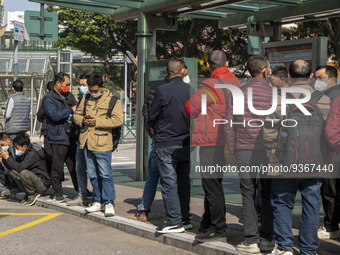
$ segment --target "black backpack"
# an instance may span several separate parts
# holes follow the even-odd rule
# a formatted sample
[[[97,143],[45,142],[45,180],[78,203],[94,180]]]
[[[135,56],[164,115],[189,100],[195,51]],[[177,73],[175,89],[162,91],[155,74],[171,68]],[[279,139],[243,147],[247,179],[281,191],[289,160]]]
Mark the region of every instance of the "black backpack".
[[[323,168],[326,162],[326,156],[327,152],[326,147],[326,142],[324,132],[325,121],[317,104],[320,99],[323,95],[320,91],[314,91],[311,96],[311,100],[304,105],[312,115],[304,115],[296,105],[289,105],[287,108],[286,125],[291,127],[284,127],[279,137],[279,143],[282,150],[283,150],[282,161],[281,161],[284,166],[290,166],[297,165],[302,166],[310,164],[310,165],[315,165],[315,170],[317,166]],[[296,127],[292,127],[295,123],[288,119],[294,119],[297,123]]]
[[[115,151],[118,147],[119,141],[120,143],[121,131],[121,126],[114,128],[110,131],[112,131],[112,137],[113,147],[112,151]],[[113,96],[112,96],[109,102],[109,106],[107,111],[106,118],[111,118],[112,112],[118,99],[117,97]],[[83,114],[86,115],[86,107],[87,103],[90,98],[91,95],[90,94],[86,94],[84,104]]]

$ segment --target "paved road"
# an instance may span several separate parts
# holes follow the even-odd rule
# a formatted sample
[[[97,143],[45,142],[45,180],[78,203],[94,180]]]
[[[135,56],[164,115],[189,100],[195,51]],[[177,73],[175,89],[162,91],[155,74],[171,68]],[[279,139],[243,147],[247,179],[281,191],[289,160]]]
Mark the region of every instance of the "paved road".
[[[71,215],[64,213],[35,206],[31,207],[25,207],[15,200],[0,200],[0,255],[10,255],[41,254],[48,255],[65,254],[69,255],[78,254],[93,254],[97,255],[112,254],[146,254],[150,255],[173,254],[194,254],[189,252],[166,245],[140,237],[128,234],[113,228]]]

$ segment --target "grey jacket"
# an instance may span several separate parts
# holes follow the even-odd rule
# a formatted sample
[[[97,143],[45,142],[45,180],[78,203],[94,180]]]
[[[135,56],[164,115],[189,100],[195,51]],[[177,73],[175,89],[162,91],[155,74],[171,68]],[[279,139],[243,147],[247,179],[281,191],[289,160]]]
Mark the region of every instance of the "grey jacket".
[[[6,119],[5,125],[5,129],[4,131],[8,134],[16,134],[21,132],[25,132],[29,130],[29,119],[31,107],[29,98],[24,95],[23,92],[16,92],[11,98],[13,99],[14,103],[14,107],[12,111],[11,116],[10,118]],[[7,105],[6,108],[7,110]]]

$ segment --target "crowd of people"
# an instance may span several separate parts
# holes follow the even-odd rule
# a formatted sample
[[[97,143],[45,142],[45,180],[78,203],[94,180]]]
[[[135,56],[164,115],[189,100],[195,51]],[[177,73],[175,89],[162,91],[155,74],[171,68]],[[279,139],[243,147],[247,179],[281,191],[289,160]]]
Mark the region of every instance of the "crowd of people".
[[[267,58],[260,55],[250,57],[247,64],[251,78],[244,86],[229,69],[227,56],[223,51],[217,50],[210,53],[206,65],[212,76],[200,83],[196,91],[189,85],[188,70],[182,58],[171,58],[167,64],[167,76],[165,80],[151,84],[147,93],[143,113],[146,129],[152,140],[148,168],[149,173],[145,185],[141,204],[137,206],[136,220],[148,221],[159,180],[168,224],[157,228],[158,233],[179,233],[192,228],[190,209],[191,169],[190,154],[194,148],[199,148],[199,166],[225,166],[235,161],[237,168],[253,166],[287,167],[293,171],[253,172],[238,172],[242,202],[242,214],[245,240],[235,247],[240,252],[252,253],[269,252],[274,255],[278,254],[293,255],[294,237],[292,231],[292,215],[297,191],[301,192],[302,212],[299,233],[299,244],[300,254],[316,254],[319,238],[339,238],[340,204],[340,182],[335,173],[339,170],[340,134],[340,87],[337,83],[337,70],[331,66],[318,66],[313,75],[310,62],[302,60],[293,61],[289,67],[277,66],[273,70]],[[2,198],[8,196],[14,187],[27,193],[23,203],[29,207],[52,185],[53,200],[58,203],[65,202],[70,206],[84,206],[87,213],[104,210],[105,217],[114,216],[115,189],[111,170],[111,156],[114,146],[112,130],[122,125],[123,115],[120,101],[105,88],[101,74],[81,75],[78,100],[69,92],[70,78],[66,73],[58,73],[53,81],[47,84],[47,93],[38,112],[38,118],[43,124],[44,148],[32,142],[27,134],[30,109],[29,100],[23,94],[23,83],[19,80],[13,82],[13,95],[8,101],[3,113],[6,119],[5,131],[0,134],[0,181],[8,188],[0,194]],[[200,173],[204,194],[204,211],[198,232],[195,238],[198,242],[226,241],[226,216],[225,195],[222,184],[224,172],[202,172]],[[64,163],[68,168],[77,197],[67,201],[63,195]],[[325,213],[323,226],[319,227],[319,214],[321,202]],[[92,194],[87,187],[87,173],[92,185]],[[216,120],[225,120],[224,125],[216,125]],[[244,114],[234,114],[242,109]],[[94,201],[87,200],[91,194]]]
[[[15,94],[9,99],[4,114],[6,120],[5,131],[0,134],[1,183],[8,188],[1,193],[1,197],[8,197],[12,189],[16,188],[26,193],[25,199],[21,203],[27,206],[35,205],[36,199],[45,193],[50,186],[52,186],[52,199],[57,203],[66,202],[68,206],[89,206],[88,195],[93,197],[94,202],[84,211],[88,213],[104,210],[105,217],[115,216],[114,204],[115,196],[115,189],[112,176],[111,161],[111,156],[114,145],[113,134],[112,130],[121,126],[123,122],[123,115],[121,102],[106,89],[101,75],[97,73],[80,76],[79,96],[77,101],[70,91],[70,77],[65,73],[57,73],[53,82],[47,83],[47,93],[37,114],[38,120],[42,122],[42,135],[44,135],[44,148],[36,143],[31,143],[29,136],[27,135],[30,109],[29,99],[23,95],[23,83],[19,80],[13,82],[13,90]],[[78,192],[78,196],[72,200],[67,200],[63,194],[62,183],[65,179],[64,174],[64,164],[66,164],[70,174],[74,188]],[[92,193],[87,189],[88,173],[93,189]],[[110,116],[106,115],[110,109]]]

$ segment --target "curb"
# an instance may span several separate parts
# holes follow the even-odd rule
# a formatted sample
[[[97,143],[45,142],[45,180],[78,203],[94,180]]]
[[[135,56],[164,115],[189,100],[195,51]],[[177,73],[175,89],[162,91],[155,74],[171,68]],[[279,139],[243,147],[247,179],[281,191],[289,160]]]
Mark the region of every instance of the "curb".
[[[201,243],[197,243],[194,239],[194,235],[186,233],[178,233],[160,234],[156,233],[156,227],[153,225],[119,216],[116,216],[108,218],[105,217],[102,212],[98,212],[89,214],[85,213],[84,207],[76,206],[69,207],[64,203],[56,203],[46,197],[39,197],[36,202],[35,205],[46,208],[56,210],[91,220],[91,221],[110,226],[130,234],[136,235],[168,245],[169,245],[195,253],[205,255],[234,255],[247,254],[236,251],[235,246],[228,243],[219,242]],[[9,196],[14,199],[21,200],[25,197],[25,193],[21,192],[19,193],[13,193]],[[0,186],[0,192],[6,189]]]

